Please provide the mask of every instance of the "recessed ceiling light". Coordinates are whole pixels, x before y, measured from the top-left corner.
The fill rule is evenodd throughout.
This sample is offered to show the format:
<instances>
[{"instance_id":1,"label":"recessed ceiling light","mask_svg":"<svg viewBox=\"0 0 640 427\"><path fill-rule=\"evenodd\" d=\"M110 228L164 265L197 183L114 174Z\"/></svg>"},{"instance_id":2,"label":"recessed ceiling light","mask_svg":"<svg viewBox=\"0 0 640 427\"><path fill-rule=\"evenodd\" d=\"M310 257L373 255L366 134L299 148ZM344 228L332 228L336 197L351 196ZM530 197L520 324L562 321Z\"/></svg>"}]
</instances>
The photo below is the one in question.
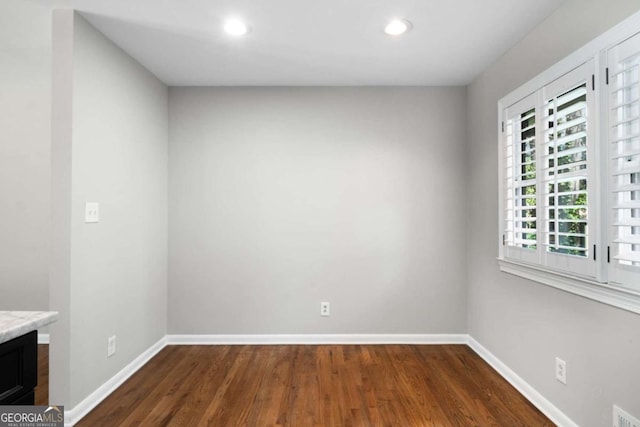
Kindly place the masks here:
<instances>
[{"instance_id":1,"label":"recessed ceiling light","mask_svg":"<svg viewBox=\"0 0 640 427\"><path fill-rule=\"evenodd\" d=\"M249 30L249 28L245 23L238 19L230 19L225 22L224 29L229 35L239 36L247 34Z\"/></svg>"},{"instance_id":2,"label":"recessed ceiling light","mask_svg":"<svg viewBox=\"0 0 640 427\"><path fill-rule=\"evenodd\" d=\"M394 19L387 24L384 29L385 33L392 36L397 36L403 34L407 32L411 29L411 24L408 20L402 19Z\"/></svg>"}]
</instances>

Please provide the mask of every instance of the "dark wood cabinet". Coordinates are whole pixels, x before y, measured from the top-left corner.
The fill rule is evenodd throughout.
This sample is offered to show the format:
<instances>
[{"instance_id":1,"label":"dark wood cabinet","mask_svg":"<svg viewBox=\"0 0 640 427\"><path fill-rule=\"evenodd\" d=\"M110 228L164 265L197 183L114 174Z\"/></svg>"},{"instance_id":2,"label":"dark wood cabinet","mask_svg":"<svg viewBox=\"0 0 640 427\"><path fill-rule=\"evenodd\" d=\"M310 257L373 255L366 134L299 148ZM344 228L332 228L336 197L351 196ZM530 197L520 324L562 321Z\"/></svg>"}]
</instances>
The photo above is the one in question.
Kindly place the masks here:
<instances>
[{"instance_id":1,"label":"dark wood cabinet","mask_svg":"<svg viewBox=\"0 0 640 427\"><path fill-rule=\"evenodd\" d=\"M37 330L26 334L1 344L0 345L0 405L34 405L34 389L37 384Z\"/></svg>"}]
</instances>

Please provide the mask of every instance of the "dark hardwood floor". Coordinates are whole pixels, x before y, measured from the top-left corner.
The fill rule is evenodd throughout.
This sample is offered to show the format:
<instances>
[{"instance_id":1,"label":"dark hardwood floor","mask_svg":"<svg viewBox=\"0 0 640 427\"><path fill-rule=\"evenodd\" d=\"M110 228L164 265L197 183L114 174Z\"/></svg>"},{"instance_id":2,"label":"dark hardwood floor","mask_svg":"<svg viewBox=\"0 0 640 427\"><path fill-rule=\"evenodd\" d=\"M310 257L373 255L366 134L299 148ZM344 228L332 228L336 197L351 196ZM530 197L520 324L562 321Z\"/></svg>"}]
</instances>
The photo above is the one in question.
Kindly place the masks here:
<instances>
[{"instance_id":1,"label":"dark hardwood floor","mask_svg":"<svg viewBox=\"0 0 640 427\"><path fill-rule=\"evenodd\" d=\"M38 375L38 384L34 391L35 393L35 405L48 405L49 371L49 345L38 344L38 359L37 363Z\"/></svg>"},{"instance_id":2,"label":"dark hardwood floor","mask_svg":"<svg viewBox=\"0 0 640 427\"><path fill-rule=\"evenodd\" d=\"M510 426L552 426L554 425L466 345L358 345L298 346L284 345L280 346L168 346L83 419L78 426L313 426ZM42 378L38 391L45 384Z\"/></svg>"}]
</instances>

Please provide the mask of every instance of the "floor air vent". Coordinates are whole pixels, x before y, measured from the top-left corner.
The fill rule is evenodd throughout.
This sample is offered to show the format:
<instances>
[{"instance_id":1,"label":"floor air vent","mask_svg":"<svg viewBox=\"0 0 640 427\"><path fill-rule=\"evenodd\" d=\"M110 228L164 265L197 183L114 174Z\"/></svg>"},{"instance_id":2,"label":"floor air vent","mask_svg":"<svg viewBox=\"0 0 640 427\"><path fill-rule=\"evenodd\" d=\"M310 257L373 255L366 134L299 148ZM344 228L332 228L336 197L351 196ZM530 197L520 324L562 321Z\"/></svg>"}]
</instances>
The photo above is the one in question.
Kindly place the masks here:
<instances>
[{"instance_id":1,"label":"floor air vent","mask_svg":"<svg viewBox=\"0 0 640 427\"><path fill-rule=\"evenodd\" d=\"M632 416L625 411L618 407L614 405L613 410L613 427L640 427L640 420Z\"/></svg>"}]
</instances>

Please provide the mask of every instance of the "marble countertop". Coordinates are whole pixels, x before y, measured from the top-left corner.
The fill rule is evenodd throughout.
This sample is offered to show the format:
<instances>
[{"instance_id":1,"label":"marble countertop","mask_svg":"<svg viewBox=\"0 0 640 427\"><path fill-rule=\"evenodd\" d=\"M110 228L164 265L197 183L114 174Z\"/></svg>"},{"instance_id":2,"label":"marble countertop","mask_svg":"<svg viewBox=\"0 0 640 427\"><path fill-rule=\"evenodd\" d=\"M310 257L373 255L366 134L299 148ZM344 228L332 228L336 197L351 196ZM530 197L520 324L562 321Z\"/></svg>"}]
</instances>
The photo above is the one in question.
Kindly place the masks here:
<instances>
[{"instance_id":1,"label":"marble countertop","mask_svg":"<svg viewBox=\"0 0 640 427\"><path fill-rule=\"evenodd\" d=\"M55 322L58 318L58 313L49 311L0 311L0 344Z\"/></svg>"}]
</instances>

